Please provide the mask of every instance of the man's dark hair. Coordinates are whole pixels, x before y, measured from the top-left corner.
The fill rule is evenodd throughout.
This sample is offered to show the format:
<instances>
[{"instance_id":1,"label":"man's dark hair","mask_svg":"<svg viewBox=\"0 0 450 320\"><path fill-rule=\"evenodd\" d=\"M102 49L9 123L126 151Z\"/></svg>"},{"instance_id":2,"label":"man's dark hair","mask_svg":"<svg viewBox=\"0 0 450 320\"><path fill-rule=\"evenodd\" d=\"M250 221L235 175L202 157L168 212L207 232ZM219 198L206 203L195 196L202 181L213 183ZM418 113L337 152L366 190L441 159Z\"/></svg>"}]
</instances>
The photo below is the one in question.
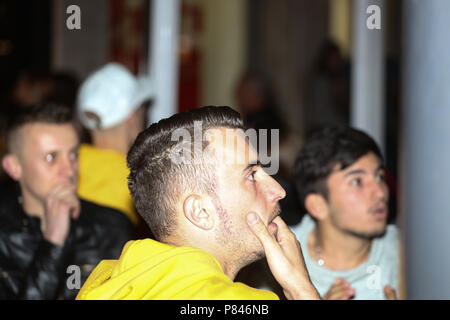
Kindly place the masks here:
<instances>
[{"instance_id":1,"label":"man's dark hair","mask_svg":"<svg viewBox=\"0 0 450 320\"><path fill-rule=\"evenodd\" d=\"M193 140L194 134L194 125L201 121L202 137L207 129L219 128L244 129L240 114L229 107L221 107L207 106L171 116L152 125L138 135L127 156L127 162L130 172L128 179L128 185L137 210L149 227L156 239L160 240L172 234L175 227L174 214L176 210L175 206L180 196L185 192L189 190L215 195L217 183L215 173L216 169L213 162L203 161L177 162L172 160L179 147L179 140L173 141L172 133L177 129L186 130ZM208 143L202 140L202 150Z\"/></svg>"},{"instance_id":2,"label":"man's dark hair","mask_svg":"<svg viewBox=\"0 0 450 320\"><path fill-rule=\"evenodd\" d=\"M343 170L350 166L363 156L372 151L378 158L382 164L384 160L380 150L376 143L372 138L362 131L346 126L327 126L313 132L310 137L306 140L295 161L294 171L295 181L300 202L304 205L305 200L308 194L313 193L318 193L328 199L328 195L327 180L334 169L338 166L339 170Z\"/></svg>"},{"instance_id":3,"label":"man's dark hair","mask_svg":"<svg viewBox=\"0 0 450 320\"><path fill-rule=\"evenodd\" d=\"M73 124L75 129L78 129L74 121L74 113L72 109L64 105L51 102L46 102L35 105L26 107L17 107L10 111L9 116L8 114L4 131L5 147L7 152L9 152L12 145L11 137L16 130L27 124L35 123L58 124Z\"/></svg>"}]
</instances>

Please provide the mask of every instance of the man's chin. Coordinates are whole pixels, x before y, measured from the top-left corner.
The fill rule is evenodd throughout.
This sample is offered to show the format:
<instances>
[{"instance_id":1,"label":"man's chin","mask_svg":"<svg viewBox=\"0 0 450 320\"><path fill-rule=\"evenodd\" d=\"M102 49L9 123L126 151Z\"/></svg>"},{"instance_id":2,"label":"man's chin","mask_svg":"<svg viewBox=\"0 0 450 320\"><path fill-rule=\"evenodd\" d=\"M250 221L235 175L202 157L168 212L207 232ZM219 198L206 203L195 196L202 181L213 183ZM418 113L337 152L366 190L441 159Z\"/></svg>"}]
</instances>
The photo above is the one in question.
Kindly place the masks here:
<instances>
[{"instance_id":1,"label":"man's chin","mask_svg":"<svg viewBox=\"0 0 450 320\"><path fill-rule=\"evenodd\" d=\"M254 262L265 258L266 256L264 250L262 249L261 251L255 252L254 256L254 260L251 262Z\"/></svg>"},{"instance_id":2,"label":"man's chin","mask_svg":"<svg viewBox=\"0 0 450 320\"><path fill-rule=\"evenodd\" d=\"M245 257L245 261L243 261L243 265L246 266L251 264L257 261L261 260L265 258L265 253L263 249L261 247L261 250L254 251L251 253L246 255Z\"/></svg>"},{"instance_id":3,"label":"man's chin","mask_svg":"<svg viewBox=\"0 0 450 320\"><path fill-rule=\"evenodd\" d=\"M350 231L350 233L358 237L368 239L372 239L384 236L384 235L386 232L386 227L383 228L365 231Z\"/></svg>"},{"instance_id":4,"label":"man's chin","mask_svg":"<svg viewBox=\"0 0 450 320\"><path fill-rule=\"evenodd\" d=\"M370 235L372 239L374 238L378 238L384 236L386 232L386 228L383 229L379 231L375 231L371 234Z\"/></svg>"},{"instance_id":5,"label":"man's chin","mask_svg":"<svg viewBox=\"0 0 450 320\"><path fill-rule=\"evenodd\" d=\"M264 259L266 256L263 245L261 243L255 236L255 240L257 241L254 245L251 254L249 254L253 259L254 261L262 259Z\"/></svg>"}]
</instances>

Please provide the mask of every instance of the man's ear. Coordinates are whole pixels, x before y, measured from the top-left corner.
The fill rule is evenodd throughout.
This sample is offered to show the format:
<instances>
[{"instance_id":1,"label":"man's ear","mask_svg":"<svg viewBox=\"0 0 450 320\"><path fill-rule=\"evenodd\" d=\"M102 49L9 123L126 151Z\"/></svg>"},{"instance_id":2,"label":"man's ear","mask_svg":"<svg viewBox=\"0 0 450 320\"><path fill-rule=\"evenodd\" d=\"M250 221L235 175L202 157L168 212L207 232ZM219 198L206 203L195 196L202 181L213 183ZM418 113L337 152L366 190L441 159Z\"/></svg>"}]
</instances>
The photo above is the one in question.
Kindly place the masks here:
<instances>
[{"instance_id":1,"label":"man's ear","mask_svg":"<svg viewBox=\"0 0 450 320\"><path fill-rule=\"evenodd\" d=\"M5 171L12 179L16 181L20 179L22 175L22 168L20 164L19 160L16 155L12 154L8 154L3 157L2 162L2 166Z\"/></svg>"},{"instance_id":2,"label":"man's ear","mask_svg":"<svg viewBox=\"0 0 450 320\"><path fill-rule=\"evenodd\" d=\"M183 211L185 216L192 224L201 229L206 230L211 230L214 226L214 220L212 212L211 213L206 205L205 207L205 202L203 197L197 194L190 194L185 200L183 204Z\"/></svg>"},{"instance_id":3,"label":"man's ear","mask_svg":"<svg viewBox=\"0 0 450 320\"><path fill-rule=\"evenodd\" d=\"M328 215L328 206L327 202L324 197L320 194L316 193L311 193L306 196L305 201L305 207L309 214L310 214L315 218L318 220L322 220L326 218Z\"/></svg>"}]
</instances>

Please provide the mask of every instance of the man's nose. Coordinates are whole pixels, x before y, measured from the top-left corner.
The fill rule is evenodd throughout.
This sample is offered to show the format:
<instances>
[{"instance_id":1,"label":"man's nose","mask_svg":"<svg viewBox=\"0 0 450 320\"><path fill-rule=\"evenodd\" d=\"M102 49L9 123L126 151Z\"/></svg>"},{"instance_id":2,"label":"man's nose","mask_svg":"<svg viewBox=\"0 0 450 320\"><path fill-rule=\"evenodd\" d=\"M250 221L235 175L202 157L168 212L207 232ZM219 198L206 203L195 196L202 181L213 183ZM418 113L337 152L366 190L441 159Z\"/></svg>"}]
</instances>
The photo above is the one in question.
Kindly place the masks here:
<instances>
[{"instance_id":1,"label":"man's nose","mask_svg":"<svg viewBox=\"0 0 450 320\"><path fill-rule=\"evenodd\" d=\"M62 164L60 170L61 175L65 177L71 178L75 177L77 173L78 165L76 162L72 161L69 159L65 159Z\"/></svg>"},{"instance_id":2,"label":"man's nose","mask_svg":"<svg viewBox=\"0 0 450 320\"><path fill-rule=\"evenodd\" d=\"M269 175L267 175L267 178L264 187L264 189L266 193L267 199L271 202L275 203L282 199L286 197L286 192L282 186L273 178Z\"/></svg>"},{"instance_id":3,"label":"man's nose","mask_svg":"<svg viewBox=\"0 0 450 320\"><path fill-rule=\"evenodd\" d=\"M388 188L385 182L383 181L374 181L373 183L372 194L375 199L386 198L387 198L388 192Z\"/></svg>"}]
</instances>

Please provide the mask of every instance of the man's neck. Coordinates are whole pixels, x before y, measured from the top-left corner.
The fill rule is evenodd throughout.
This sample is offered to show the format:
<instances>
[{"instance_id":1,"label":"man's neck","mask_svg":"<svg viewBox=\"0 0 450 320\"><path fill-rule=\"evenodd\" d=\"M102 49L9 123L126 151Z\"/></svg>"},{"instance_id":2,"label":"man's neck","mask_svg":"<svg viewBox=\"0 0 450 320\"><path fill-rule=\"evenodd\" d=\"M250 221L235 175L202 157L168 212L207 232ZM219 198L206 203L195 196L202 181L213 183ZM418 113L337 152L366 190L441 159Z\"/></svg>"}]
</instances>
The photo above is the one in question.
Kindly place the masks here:
<instances>
[{"instance_id":1,"label":"man's neck","mask_svg":"<svg viewBox=\"0 0 450 320\"><path fill-rule=\"evenodd\" d=\"M216 259L222 267L224 273L233 281L241 269L260 259L264 258L264 254L250 253L245 254L238 250L231 248L226 249L223 245L219 245L214 252L215 254L209 251Z\"/></svg>"},{"instance_id":2,"label":"man's neck","mask_svg":"<svg viewBox=\"0 0 450 320\"><path fill-rule=\"evenodd\" d=\"M226 259L221 259L216 257L223 270L223 271L233 282L241 268L239 265L238 267L236 263L231 263Z\"/></svg>"},{"instance_id":3,"label":"man's neck","mask_svg":"<svg viewBox=\"0 0 450 320\"><path fill-rule=\"evenodd\" d=\"M321 257L324 261L324 265L329 268L335 270L343 270L352 269L358 266L367 260L370 254L372 240L367 238L361 237L340 231L331 226L317 224L311 236L309 248L317 260L319 258L316 251L319 251Z\"/></svg>"},{"instance_id":4,"label":"man's neck","mask_svg":"<svg viewBox=\"0 0 450 320\"><path fill-rule=\"evenodd\" d=\"M129 143L126 133L121 132L120 128L115 128L119 130L104 130L94 131L92 134L92 142L94 146L101 149L105 149L114 150L119 152L123 154L127 154L129 147Z\"/></svg>"},{"instance_id":5,"label":"man's neck","mask_svg":"<svg viewBox=\"0 0 450 320\"><path fill-rule=\"evenodd\" d=\"M199 249L207 252L215 258L220 265L225 275L226 275L233 281L242 267L237 262L236 264L232 254L225 254L220 250L216 250L209 245L204 245L211 242L207 241L194 242L191 240L181 239L174 237L169 238L165 238L162 242L175 246L187 246ZM222 253L223 254L219 254L218 251Z\"/></svg>"}]
</instances>

